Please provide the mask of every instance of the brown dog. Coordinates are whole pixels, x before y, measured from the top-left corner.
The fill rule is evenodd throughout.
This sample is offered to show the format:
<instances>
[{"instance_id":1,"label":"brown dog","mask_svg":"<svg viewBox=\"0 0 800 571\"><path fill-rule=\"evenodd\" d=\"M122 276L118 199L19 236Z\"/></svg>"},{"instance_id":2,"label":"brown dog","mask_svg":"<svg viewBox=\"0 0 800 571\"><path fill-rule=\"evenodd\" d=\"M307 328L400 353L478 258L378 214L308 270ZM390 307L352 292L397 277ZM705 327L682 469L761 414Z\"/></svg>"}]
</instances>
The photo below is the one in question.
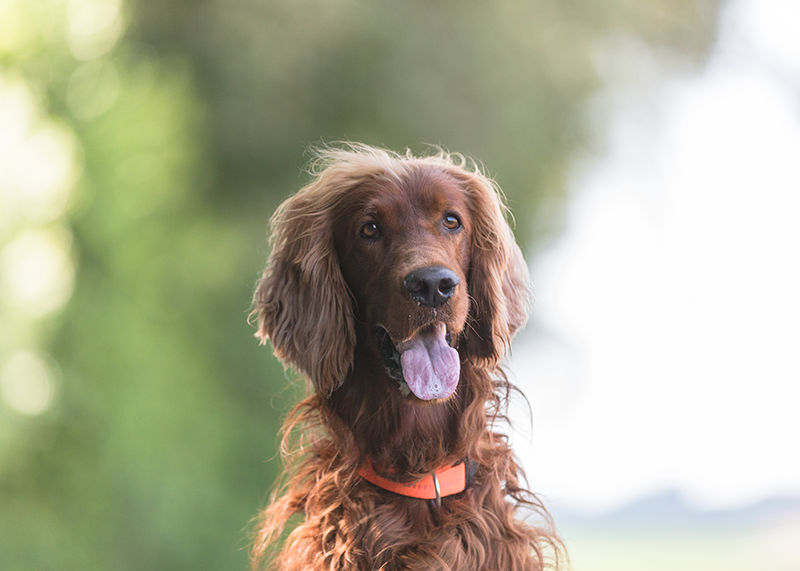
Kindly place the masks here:
<instances>
[{"instance_id":1,"label":"brown dog","mask_svg":"<svg viewBox=\"0 0 800 571\"><path fill-rule=\"evenodd\" d=\"M540 502L520 485L520 470L504 436L492 431L492 421L501 418L510 387L499 365L513 334L524 324L531 299L526 267L506 220L498 190L479 170L460 157L444 153L418 158L360 145L320 151L314 180L279 207L272 220L272 253L255 295L260 337L271 341L277 357L305 374L316 390L293 410L284 424L285 482L261 517L253 551L255 568L271 550L277 570L539 570L558 558L560 544ZM515 516L520 507L539 515L544 527L531 526ZM274 551L288 519L297 512L305 517Z\"/></svg>"}]
</instances>

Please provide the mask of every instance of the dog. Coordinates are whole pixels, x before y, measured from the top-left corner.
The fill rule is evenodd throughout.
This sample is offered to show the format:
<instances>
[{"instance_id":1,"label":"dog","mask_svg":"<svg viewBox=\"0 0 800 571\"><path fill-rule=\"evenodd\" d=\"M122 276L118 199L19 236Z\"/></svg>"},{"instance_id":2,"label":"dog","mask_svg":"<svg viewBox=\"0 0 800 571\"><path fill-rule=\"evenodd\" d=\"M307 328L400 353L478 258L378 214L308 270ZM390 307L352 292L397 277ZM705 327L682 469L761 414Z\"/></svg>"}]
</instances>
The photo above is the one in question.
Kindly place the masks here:
<instances>
[{"instance_id":1,"label":"dog","mask_svg":"<svg viewBox=\"0 0 800 571\"><path fill-rule=\"evenodd\" d=\"M311 171L314 180L280 205L271 220L271 254L254 296L254 312L261 341L269 340L281 363L305 375L309 395L292 410L285 421L281 448L285 465L284 480L257 521L252 556L254 570L266 564L284 571L537 570L557 566L562 547L550 517L539 500L525 488L523 475L505 436L494 431L493 424L504 416L511 386L500 365L513 335L525 324L532 299L527 268L508 224L501 192L473 161L442 151L414 157L356 143L320 149ZM535 526L518 517L522 510L537 517ZM303 518L289 530L286 523L297 513Z\"/></svg>"}]
</instances>

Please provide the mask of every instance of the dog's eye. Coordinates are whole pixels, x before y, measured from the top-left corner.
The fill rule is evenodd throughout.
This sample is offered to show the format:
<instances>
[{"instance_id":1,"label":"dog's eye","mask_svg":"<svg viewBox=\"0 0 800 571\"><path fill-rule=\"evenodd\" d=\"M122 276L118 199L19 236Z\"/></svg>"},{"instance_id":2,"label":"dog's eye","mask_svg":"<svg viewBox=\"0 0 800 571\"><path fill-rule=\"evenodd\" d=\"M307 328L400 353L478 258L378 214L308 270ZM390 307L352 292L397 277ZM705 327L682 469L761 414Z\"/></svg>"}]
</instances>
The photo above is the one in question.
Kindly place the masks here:
<instances>
[{"instance_id":1,"label":"dog's eye","mask_svg":"<svg viewBox=\"0 0 800 571\"><path fill-rule=\"evenodd\" d=\"M375 239L381 236L380 230L377 224L373 222L366 222L361 228L359 234L362 238L371 239Z\"/></svg>"},{"instance_id":2,"label":"dog's eye","mask_svg":"<svg viewBox=\"0 0 800 571\"><path fill-rule=\"evenodd\" d=\"M453 231L459 229L461 226L461 222L458 217L452 214L449 214L443 217L443 224L446 229Z\"/></svg>"}]
</instances>

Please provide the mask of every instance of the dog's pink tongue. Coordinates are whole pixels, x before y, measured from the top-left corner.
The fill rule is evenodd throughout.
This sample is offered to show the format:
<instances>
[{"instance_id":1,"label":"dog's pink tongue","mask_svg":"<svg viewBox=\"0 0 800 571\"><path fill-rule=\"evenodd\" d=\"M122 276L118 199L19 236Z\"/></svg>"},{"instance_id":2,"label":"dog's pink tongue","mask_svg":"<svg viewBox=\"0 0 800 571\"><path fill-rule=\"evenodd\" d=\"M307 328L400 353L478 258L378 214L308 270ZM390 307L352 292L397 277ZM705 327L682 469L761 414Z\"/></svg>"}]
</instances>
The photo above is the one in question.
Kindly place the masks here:
<instances>
[{"instance_id":1,"label":"dog's pink tongue","mask_svg":"<svg viewBox=\"0 0 800 571\"><path fill-rule=\"evenodd\" d=\"M438 327L432 330L422 333L409 341L401 355L401 362L404 378L411 391L421 400L431 400L445 398L449 396L454 392L458 382L460 373L459 353L447 344L444 331Z\"/></svg>"}]
</instances>

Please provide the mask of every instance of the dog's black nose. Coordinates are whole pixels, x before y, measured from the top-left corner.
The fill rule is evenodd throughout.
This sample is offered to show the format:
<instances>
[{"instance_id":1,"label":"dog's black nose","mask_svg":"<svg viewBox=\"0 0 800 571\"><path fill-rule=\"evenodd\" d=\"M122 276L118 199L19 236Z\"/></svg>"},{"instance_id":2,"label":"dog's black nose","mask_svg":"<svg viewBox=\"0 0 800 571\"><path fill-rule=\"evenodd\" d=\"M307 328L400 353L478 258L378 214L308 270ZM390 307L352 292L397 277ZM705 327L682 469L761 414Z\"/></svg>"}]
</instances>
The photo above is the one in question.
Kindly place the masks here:
<instances>
[{"instance_id":1,"label":"dog's black nose","mask_svg":"<svg viewBox=\"0 0 800 571\"><path fill-rule=\"evenodd\" d=\"M459 280L458 276L452 271L443 267L434 266L418 269L408 274L405 278L403 284L410 297L419 304L431 307L436 307L445 303L452 297Z\"/></svg>"}]
</instances>

